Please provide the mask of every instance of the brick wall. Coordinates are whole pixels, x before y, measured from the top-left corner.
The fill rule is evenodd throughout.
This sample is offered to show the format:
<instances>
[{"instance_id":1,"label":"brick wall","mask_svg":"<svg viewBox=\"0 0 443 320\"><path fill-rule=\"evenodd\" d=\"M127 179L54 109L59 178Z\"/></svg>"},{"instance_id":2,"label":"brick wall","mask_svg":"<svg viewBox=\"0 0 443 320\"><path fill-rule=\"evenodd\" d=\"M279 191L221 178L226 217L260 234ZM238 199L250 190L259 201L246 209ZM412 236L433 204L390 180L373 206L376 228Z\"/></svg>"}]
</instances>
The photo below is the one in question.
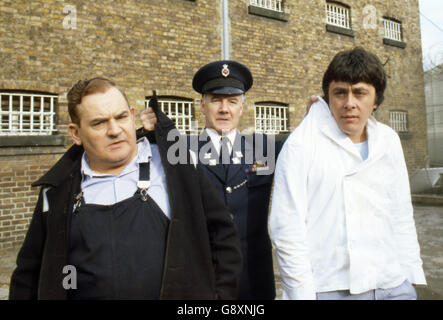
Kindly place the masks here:
<instances>
[{"instance_id":1,"label":"brick wall","mask_svg":"<svg viewBox=\"0 0 443 320\"><path fill-rule=\"evenodd\" d=\"M15 150L16 155L4 155L0 157L0 250L14 247L20 245L23 240L38 197L38 188L31 188L31 184L46 172L58 158L63 150L41 150L38 152L51 152L48 154L35 154L23 153L23 150Z\"/></svg>"},{"instance_id":2,"label":"brick wall","mask_svg":"<svg viewBox=\"0 0 443 320\"><path fill-rule=\"evenodd\" d=\"M195 71L204 64L221 58L222 46L221 2L214 0L165 0L87 1L83 0L15 1L0 0L0 62L0 90L8 89L41 91L58 94L58 125L55 137L64 136L68 121L66 93L77 80L98 76L110 77L126 90L130 103L139 111L143 108L145 99L155 89L160 96L176 96L195 100L201 98L192 89L191 82ZM321 93L320 87L322 75L333 56L340 50L360 45L379 55L390 76L385 102L377 113L377 118L383 122L388 123L390 109L408 110L410 133L401 138L410 172L423 166L426 153L426 130L419 22L418 0L372 1L342 1L351 7L353 37L326 31L324 0L311 0L284 1L284 13L271 18L248 13L249 0L230 0L230 57L249 66L254 76L254 87L248 92L240 130L251 131L254 127L254 103L268 101L288 104L290 131L295 128L304 114L306 98L309 94ZM29 188L30 182L35 180L57 160L65 149L60 141L44 148L38 142L11 146L7 137L0 137L0 161L1 165L0 198L0 249L17 245L22 241L36 198L37 191ZM389 16L402 21L405 49L383 44L382 16ZM366 17L363 10L368 3L376 9L377 29L365 29L363 23ZM69 5L76 9L76 28L72 29L71 11L62 11ZM200 127L205 124L197 104L194 112ZM62 139L67 147L71 141ZM283 16L285 21L273 19Z\"/></svg>"}]
</instances>

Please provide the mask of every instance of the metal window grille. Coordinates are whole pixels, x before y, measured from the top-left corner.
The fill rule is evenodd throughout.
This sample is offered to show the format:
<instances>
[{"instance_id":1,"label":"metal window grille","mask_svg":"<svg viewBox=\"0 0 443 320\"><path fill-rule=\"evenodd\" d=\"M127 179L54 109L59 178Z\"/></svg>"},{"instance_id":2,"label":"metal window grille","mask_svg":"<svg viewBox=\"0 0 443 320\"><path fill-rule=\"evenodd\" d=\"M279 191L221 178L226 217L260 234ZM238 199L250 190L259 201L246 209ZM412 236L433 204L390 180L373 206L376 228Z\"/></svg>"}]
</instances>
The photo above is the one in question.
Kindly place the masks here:
<instances>
[{"instance_id":1,"label":"metal window grille","mask_svg":"<svg viewBox=\"0 0 443 320\"><path fill-rule=\"evenodd\" d=\"M407 113L406 111L390 111L390 125L395 131L400 132L408 132Z\"/></svg>"},{"instance_id":2,"label":"metal window grille","mask_svg":"<svg viewBox=\"0 0 443 320\"><path fill-rule=\"evenodd\" d=\"M263 8L274 11L281 12L282 12L282 0L250 0L250 5Z\"/></svg>"},{"instance_id":3,"label":"metal window grille","mask_svg":"<svg viewBox=\"0 0 443 320\"><path fill-rule=\"evenodd\" d=\"M193 125L193 101L189 101L176 99L165 99L159 98L158 101L162 111L172 120L174 121L177 129L183 134L188 134L194 132ZM145 102L146 108L148 105L150 100L146 100Z\"/></svg>"},{"instance_id":4,"label":"metal window grille","mask_svg":"<svg viewBox=\"0 0 443 320\"><path fill-rule=\"evenodd\" d=\"M288 132L288 106L278 106L260 105L256 105L254 109L255 123L255 131L258 133L277 134L281 132Z\"/></svg>"},{"instance_id":5,"label":"metal window grille","mask_svg":"<svg viewBox=\"0 0 443 320\"><path fill-rule=\"evenodd\" d=\"M326 3L325 7L326 13L326 22L327 24L336 26L348 29L350 29L350 10L347 8L334 3Z\"/></svg>"},{"instance_id":6,"label":"metal window grille","mask_svg":"<svg viewBox=\"0 0 443 320\"><path fill-rule=\"evenodd\" d=\"M51 135L55 130L55 108L58 96L50 94L31 94L23 92L0 92L0 115L1 119L0 132L0 136L17 135Z\"/></svg>"},{"instance_id":7,"label":"metal window grille","mask_svg":"<svg viewBox=\"0 0 443 320\"><path fill-rule=\"evenodd\" d=\"M384 19L384 38L389 39L397 41L402 41L401 23L388 19Z\"/></svg>"}]
</instances>

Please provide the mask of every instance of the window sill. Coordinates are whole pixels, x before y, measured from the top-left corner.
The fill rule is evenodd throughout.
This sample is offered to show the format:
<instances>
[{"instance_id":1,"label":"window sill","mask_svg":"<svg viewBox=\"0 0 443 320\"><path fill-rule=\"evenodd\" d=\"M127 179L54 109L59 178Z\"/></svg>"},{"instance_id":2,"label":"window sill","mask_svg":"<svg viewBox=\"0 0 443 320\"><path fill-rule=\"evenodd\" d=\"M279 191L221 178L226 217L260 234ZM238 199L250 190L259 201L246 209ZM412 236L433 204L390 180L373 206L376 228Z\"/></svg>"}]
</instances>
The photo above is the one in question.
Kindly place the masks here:
<instances>
[{"instance_id":1,"label":"window sill","mask_svg":"<svg viewBox=\"0 0 443 320\"><path fill-rule=\"evenodd\" d=\"M48 135L46 136L0 136L0 144L1 148L10 147L36 147L57 146L62 146L66 145L68 136L62 135Z\"/></svg>"},{"instance_id":2,"label":"window sill","mask_svg":"<svg viewBox=\"0 0 443 320\"><path fill-rule=\"evenodd\" d=\"M412 133L410 132L397 132L401 140L408 140L412 139Z\"/></svg>"},{"instance_id":3,"label":"window sill","mask_svg":"<svg viewBox=\"0 0 443 320\"><path fill-rule=\"evenodd\" d=\"M383 38L383 44L400 48L404 49L406 47L406 43L401 41L391 40L392 39Z\"/></svg>"},{"instance_id":4,"label":"window sill","mask_svg":"<svg viewBox=\"0 0 443 320\"><path fill-rule=\"evenodd\" d=\"M326 24L326 29L329 33L330 32L338 34L343 35L354 38L354 33L352 29L349 29L332 25Z\"/></svg>"},{"instance_id":5,"label":"window sill","mask_svg":"<svg viewBox=\"0 0 443 320\"><path fill-rule=\"evenodd\" d=\"M276 20L287 22L289 18L289 14L282 12L275 11L251 5L249 5L248 8L248 13L254 15L256 15L269 18Z\"/></svg>"}]
</instances>

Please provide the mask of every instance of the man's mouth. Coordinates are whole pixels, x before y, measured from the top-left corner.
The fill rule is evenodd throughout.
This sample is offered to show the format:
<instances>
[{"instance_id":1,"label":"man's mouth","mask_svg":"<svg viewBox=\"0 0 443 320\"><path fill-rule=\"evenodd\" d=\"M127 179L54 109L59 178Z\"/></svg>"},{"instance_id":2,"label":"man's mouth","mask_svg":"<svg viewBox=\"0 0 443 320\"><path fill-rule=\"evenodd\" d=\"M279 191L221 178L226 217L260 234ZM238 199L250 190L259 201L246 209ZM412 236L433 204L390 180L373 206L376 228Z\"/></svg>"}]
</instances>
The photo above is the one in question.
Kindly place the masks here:
<instances>
[{"instance_id":1,"label":"man's mouth","mask_svg":"<svg viewBox=\"0 0 443 320\"><path fill-rule=\"evenodd\" d=\"M119 140L121 141L117 141L115 142L110 144L110 147L118 147L126 141L123 140Z\"/></svg>"}]
</instances>

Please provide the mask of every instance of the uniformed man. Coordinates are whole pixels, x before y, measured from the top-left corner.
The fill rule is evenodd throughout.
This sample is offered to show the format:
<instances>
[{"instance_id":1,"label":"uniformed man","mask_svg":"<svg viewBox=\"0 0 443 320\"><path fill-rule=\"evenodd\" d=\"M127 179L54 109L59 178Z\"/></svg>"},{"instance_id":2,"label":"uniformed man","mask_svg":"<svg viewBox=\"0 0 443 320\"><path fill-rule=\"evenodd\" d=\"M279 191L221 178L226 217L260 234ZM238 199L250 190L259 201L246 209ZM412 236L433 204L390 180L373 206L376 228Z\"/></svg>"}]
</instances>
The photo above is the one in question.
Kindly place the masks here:
<instances>
[{"instance_id":1,"label":"uniformed man","mask_svg":"<svg viewBox=\"0 0 443 320\"><path fill-rule=\"evenodd\" d=\"M155 145L144 138L136 140L134 109L130 108L124 93L110 80L97 78L78 82L68 93L68 107L72 122L67 128L75 143L55 165L34 184L42 187L26 238L17 258L17 266L11 278L10 299L235 299L241 268L241 255L236 230L226 208L202 170L191 165L172 166L167 160L167 151L172 143L165 139L171 130L176 130L172 121L160 112L156 114L158 121L155 127Z\"/></svg>"},{"instance_id":2,"label":"uniformed man","mask_svg":"<svg viewBox=\"0 0 443 320\"><path fill-rule=\"evenodd\" d=\"M239 232L243 257L243 266L238 299L275 299L275 288L272 257L272 249L267 230L268 211L275 159L280 147L280 143L274 144L273 138L265 135L241 135L237 128L242 115L245 99L245 94L251 87L253 83L253 78L249 69L241 63L234 61L215 61L204 66L195 73L192 83L194 90L202 94L201 103L201 110L205 117L205 128L198 138L196 149L191 137L190 145L209 178L226 204ZM155 118L151 112L147 112L141 116L145 129L149 130L155 122Z\"/></svg>"}]
</instances>

